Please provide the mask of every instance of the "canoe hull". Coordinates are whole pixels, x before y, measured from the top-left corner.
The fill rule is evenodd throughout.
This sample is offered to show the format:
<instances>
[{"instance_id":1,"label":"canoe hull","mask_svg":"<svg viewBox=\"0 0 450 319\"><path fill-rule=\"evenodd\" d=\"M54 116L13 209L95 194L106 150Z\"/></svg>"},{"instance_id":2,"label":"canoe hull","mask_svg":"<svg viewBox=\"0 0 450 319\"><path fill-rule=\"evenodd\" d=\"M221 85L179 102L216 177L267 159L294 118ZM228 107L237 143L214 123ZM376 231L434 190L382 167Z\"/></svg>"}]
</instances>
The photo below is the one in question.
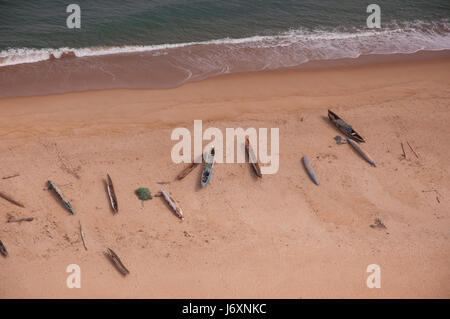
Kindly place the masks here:
<instances>
[{"instance_id":1,"label":"canoe hull","mask_svg":"<svg viewBox=\"0 0 450 319\"><path fill-rule=\"evenodd\" d=\"M114 213L114 214L118 212L118 206L117 199L112 181L108 173L107 175L107 179L106 181L108 194L110 201L111 207Z\"/></svg>"},{"instance_id":2,"label":"canoe hull","mask_svg":"<svg viewBox=\"0 0 450 319\"><path fill-rule=\"evenodd\" d=\"M258 178L262 178L262 175L260 167L255 154L252 147L251 146L248 138L246 138L245 147L249 160L249 162Z\"/></svg>"},{"instance_id":3,"label":"canoe hull","mask_svg":"<svg viewBox=\"0 0 450 319\"><path fill-rule=\"evenodd\" d=\"M361 148L357 143L349 138L347 138L347 142L359 153L361 157L374 167L376 167L376 165L372 158L370 157L368 153Z\"/></svg>"},{"instance_id":4,"label":"canoe hull","mask_svg":"<svg viewBox=\"0 0 450 319\"><path fill-rule=\"evenodd\" d=\"M175 199L170 196L164 189L161 189L160 191L162 196L164 199L172 209L176 216L182 220L184 220L184 217L183 212L180 206L176 203Z\"/></svg>"},{"instance_id":5,"label":"canoe hull","mask_svg":"<svg viewBox=\"0 0 450 319\"><path fill-rule=\"evenodd\" d=\"M365 142L364 138L357 133L354 129L341 118L336 114L330 110L328 110L328 116L331 122L336 126L338 130L348 137L358 142Z\"/></svg>"},{"instance_id":6,"label":"canoe hull","mask_svg":"<svg viewBox=\"0 0 450 319\"><path fill-rule=\"evenodd\" d=\"M206 187L210 181L213 170L214 164L214 158L215 154L214 147L212 147L211 151L205 156L204 160L205 162L204 167L202 173L201 182L202 187Z\"/></svg>"},{"instance_id":7,"label":"canoe hull","mask_svg":"<svg viewBox=\"0 0 450 319\"><path fill-rule=\"evenodd\" d=\"M319 183L314 171L309 161L306 157L302 157L302 162L307 173L313 182L317 185L319 185Z\"/></svg>"},{"instance_id":8,"label":"canoe hull","mask_svg":"<svg viewBox=\"0 0 450 319\"><path fill-rule=\"evenodd\" d=\"M64 195L57 185L49 180L48 182L47 180L48 189L53 190L63 203L64 205L71 214L74 215L74 211L70 203L66 197Z\"/></svg>"}]
</instances>

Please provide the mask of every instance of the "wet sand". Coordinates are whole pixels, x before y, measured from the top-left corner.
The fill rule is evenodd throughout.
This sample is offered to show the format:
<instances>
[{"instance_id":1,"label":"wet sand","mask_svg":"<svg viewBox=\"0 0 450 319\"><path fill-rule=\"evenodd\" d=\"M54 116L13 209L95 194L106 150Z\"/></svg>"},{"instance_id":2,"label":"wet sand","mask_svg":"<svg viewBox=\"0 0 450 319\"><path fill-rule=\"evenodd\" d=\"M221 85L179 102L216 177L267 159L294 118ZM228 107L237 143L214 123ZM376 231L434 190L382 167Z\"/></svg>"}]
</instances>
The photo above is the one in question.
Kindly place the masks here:
<instances>
[{"instance_id":1,"label":"wet sand","mask_svg":"<svg viewBox=\"0 0 450 319\"><path fill-rule=\"evenodd\" d=\"M449 242L450 216L450 154L448 138L450 134L450 58L413 61L308 70L296 70L235 74L218 77L165 90L107 90L44 96L0 99L0 188L25 204L25 208L18 207L0 198L0 238L8 250L9 258L0 257L0 297L5 298L136 298L375 298L450 298ZM175 142L170 140L172 129L182 126L192 129L194 119L203 119L203 127L280 128L280 166L277 174L255 178L248 164L216 164L211 181L206 189L200 189L200 167L181 181L173 180L186 165L172 163L170 152ZM337 145L333 139L339 132L326 120L327 109L332 109L352 125L368 142L362 145L378 165L374 169L347 145ZM160 198L141 203L133 192L140 187L149 187L154 194L162 187L172 192L184 210L185 220L181 223ZM73 183L61 188L74 207L75 215L70 215L44 187L48 179L60 184ZM120 212L113 217L103 182L108 172L113 177ZM107 247L115 250L131 273L125 277L116 271L103 254ZM66 268L70 263L81 266L81 289L68 289ZM368 289L366 267L377 263L381 268L381 289ZM301 162L302 155L308 157L320 183L317 187L307 176ZM8 214L18 218L34 216L33 222L7 223ZM79 221L85 232L88 250L84 250L79 231ZM372 228L378 217L387 228ZM18 172L20 176L2 179ZM401 141L407 157L402 156ZM407 146L408 141L418 156Z\"/></svg>"}]
</instances>

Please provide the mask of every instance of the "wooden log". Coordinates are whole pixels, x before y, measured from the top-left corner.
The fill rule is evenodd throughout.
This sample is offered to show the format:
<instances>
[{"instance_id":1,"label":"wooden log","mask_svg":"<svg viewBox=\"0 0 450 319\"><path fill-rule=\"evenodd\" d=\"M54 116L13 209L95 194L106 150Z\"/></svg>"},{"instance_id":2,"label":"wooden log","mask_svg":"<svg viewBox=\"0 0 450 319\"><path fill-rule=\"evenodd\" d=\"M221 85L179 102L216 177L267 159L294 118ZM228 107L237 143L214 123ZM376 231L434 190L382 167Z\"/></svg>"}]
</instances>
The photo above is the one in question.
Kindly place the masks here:
<instances>
[{"instance_id":1,"label":"wooden log","mask_svg":"<svg viewBox=\"0 0 450 319\"><path fill-rule=\"evenodd\" d=\"M2 177L2 179L8 179L13 178L21 175L17 173L17 174L10 175L8 176Z\"/></svg>"},{"instance_id":2,"label":"wooden log","mask_svg":"<svg viewBox=\"0 0 450 319\"><path fill-rule=\"evenodd\" d=\"M0 192L0 197L1 197L6 200L20 207L25 207L23 203L19 201L15 200L9 195L4 193L5 192Z\"/></svg>"},{"instance_id":3,"label":"wooden log","mask_svg":"<svg viewBox=\"0 0 450 319\"><path fill-rule=\"evenodd\" d=\"M417 158L419 158L418 154L417 154L411 146L407 140L407 143L409 147L416 157Z\"/></svg>"},{"instance_id":4,"label":"wooden log","mask_svg":"<svg viewBox=\"0 0 450 319\"><path fill-rule=\"evenodd\" d=\"M20 222L18 223L25 221L30 222L34 220L34 218L32 217L25 218L21 218L17 219L13 217L9 217L7 221L9 223L16 222Z\"/></svg>"}]
</instances>

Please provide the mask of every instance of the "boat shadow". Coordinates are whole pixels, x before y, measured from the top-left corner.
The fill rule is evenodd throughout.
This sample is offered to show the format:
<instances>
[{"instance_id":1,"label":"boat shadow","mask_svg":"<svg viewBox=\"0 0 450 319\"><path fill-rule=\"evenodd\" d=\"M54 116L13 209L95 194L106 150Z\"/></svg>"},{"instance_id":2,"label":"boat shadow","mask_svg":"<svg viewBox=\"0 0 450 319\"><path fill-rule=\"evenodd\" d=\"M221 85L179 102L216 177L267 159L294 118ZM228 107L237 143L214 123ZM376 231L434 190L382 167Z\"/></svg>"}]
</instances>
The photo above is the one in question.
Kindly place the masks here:
<instances>
[{"instance_id":1,"label":"boat shadow","mask_svg":"<svg viewBox=\"0 0 450 319\"><path fill-rule=\"evenodd\" d=\"M321 115L320 117L321 117L323 121L324 121L331 127L336 131L340 133L338 134L342 134L342 132L332 123L328 117L328 116Z\"/></svg>"}]
</instances>

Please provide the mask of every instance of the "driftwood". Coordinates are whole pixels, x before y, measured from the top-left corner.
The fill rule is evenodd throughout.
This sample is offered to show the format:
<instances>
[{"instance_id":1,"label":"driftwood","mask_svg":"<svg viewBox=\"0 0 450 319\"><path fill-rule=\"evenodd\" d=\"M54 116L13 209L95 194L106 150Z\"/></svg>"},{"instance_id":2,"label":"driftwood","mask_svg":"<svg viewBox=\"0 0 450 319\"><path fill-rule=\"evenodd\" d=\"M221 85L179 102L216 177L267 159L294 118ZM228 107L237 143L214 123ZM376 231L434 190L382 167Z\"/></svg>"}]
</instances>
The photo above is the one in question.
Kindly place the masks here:
<instances>
[{"instance_id":1,"label":"driftwood","mask_svg":"<svg viewBox=\"0 0 450 319\"><path fill-rule=\"evenodd\" d=\"M85 250L88 250L86 243L85 237L81 224L81 222L79 222L79 225L81 237Z\"/></svg>"},{"instance_id":2,"label":"driftwood","mask_svg":"<svg viewBox=\"0 0 450 319\"><path fill-rule=\"evenodd\" d=\"M20 207L25 207L23 203L19 201L15 200L10 196L4 193L5 192L0 192L0 197L1 197L6 200Z\"/></svg>"},{"instance_id":3,"label":"driftwood","mask_svg":"<svg viewBox=\"0 0 450 319\"><path fill-rule=\"evenodd\" d=\"M401 146L403 154L403 156L402 154L403 158L407 159L405 158L407 158L406 155L403 144L401 141Z\"/></svg>"},{"instance_id":4,"label":"driftwood","mask_svg":"<svg viewBox=\"0 0 450 319\"><path fill-rule=\"evenodd\" d=\"M25 221L30 222L34 220L34 218L32 217L25 218L21 218L17 219L11 216L9 216L7 222L9 223L16 222L20 222L18 223Z\"/></svg>"},{"instance_id":5,"label":"driftwood","mask_svg":"<svg viewBox=\"0 0 450 319\"><path fill-rule=\"evenodd\" d=\"M106 182L108 193L110 199L111 207L112 208L114 213L117 213L118 211L118 206L117 199L112 181L109 175L108 173Z\"/></svg>"},{"instance_id":6,"label":"driftwood","mask_svg":"<svg viewBox=\"0 0 450 319\"><path fill-rule=\"evenodd\" d=\"M109 248L108 247L106 252L104 252L105 255L116 268L121 274L125 276L126 275L130 273L128 269L124 266L120 259L117 255L112 249Z\"/></svg>"},{"instance_id":7,"label":"driftwood","mask_svg":"<svg viewBox=\"0 0 450 319\"><path fill-rule=\"evenodd\" d=\"M8 176L2 177L2 179L6 179L13 178L21 175L17 173L17 174L10 175Z\"/></svg>"},{"instance_id":8,"label":"driftwood","mask_svg":"<svg viewBox=\"0 0 450 319\"><path fill-rule=\"evenodd\" d=\"M186 177L189 173L193 171L194 168L198 166L199 163L194 163L196 162L192 163L181 172L177 177L178 180L181 180Z\"/></svg>"},{"instance_id":9,"label":"driftwood","mask_svg":"<svg viewBox=\"0 0 450 319\"><path fill-rule=\"evenodd\" d=\"M407 143L409 147L416 157L416 158L420 158L419 157L412 147L411 146L407 140Z\"/></svg>"},{"instance_id":10,"label":"driftwood","mask_svg":"<svg viewBox=\"0 0 450 319\"><path fill-rule=\"evenodd\" d=\"M439 192L437 190L433 189L431 190L424 190L422 191L423 193L434 192L436 196L436 200L440 205L440 201L439 196L441 196Z\"/></svg>"},{"instance_id":11,"label":"driftwood","mask_svg":"<svg viewBox=\"0 0 450 319\"><path fill-rule=\"evenodd\" d=\"M4 256L5 257L9 256L8 255L8 253L4 245L0 239L0 254Z\"/></svg>"},{"instance_id":12,"label":"driftwood","mask_svg":"<svg viewBox=\"0 0 450 319\"><path fill-rule=\"evenodd\" d=\"M161 182L157 182L157 184L162 185L166 185L172 183L169 181L163 181Z\"/></svg>"}]
</instances>

